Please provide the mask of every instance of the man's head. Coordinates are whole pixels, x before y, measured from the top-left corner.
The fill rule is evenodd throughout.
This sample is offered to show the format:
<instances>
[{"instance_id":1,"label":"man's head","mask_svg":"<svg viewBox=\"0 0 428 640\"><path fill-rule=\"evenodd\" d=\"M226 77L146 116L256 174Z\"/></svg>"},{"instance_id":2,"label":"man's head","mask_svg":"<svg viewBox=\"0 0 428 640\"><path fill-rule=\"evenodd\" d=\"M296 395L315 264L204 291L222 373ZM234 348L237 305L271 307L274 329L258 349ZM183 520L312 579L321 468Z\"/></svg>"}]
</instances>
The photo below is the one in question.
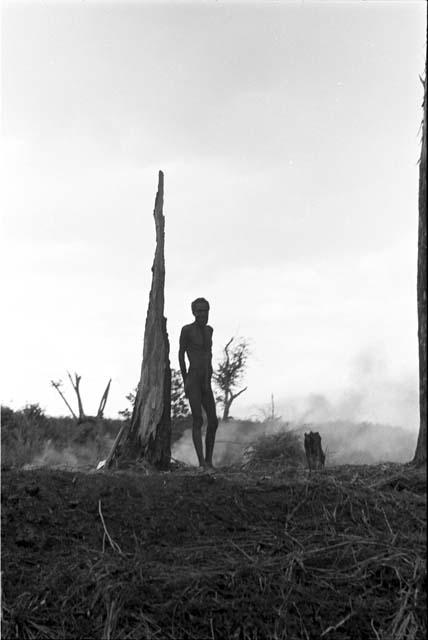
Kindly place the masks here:
<instances>
[{"instance_id":1,"label":"man's head","mask_svg":"<svg viewBox=\"0 0 428 640\"><path fill-rule=\"evenodd\" d=\"M207 300L203 298L198 298L192 302L191 306L192 312L195 318L196 323L201 326L205 326L207 324L208 320L210 306Z\"/></svg>"}]
</instances>

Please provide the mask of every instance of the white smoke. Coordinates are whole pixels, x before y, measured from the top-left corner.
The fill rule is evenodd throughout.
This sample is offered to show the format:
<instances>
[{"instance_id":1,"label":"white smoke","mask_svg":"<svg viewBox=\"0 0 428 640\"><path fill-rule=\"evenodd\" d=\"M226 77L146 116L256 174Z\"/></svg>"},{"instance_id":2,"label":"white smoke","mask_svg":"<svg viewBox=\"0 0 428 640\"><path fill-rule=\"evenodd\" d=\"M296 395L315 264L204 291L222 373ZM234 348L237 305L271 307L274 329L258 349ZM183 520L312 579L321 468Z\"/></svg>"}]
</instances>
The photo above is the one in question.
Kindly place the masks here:
<instances>
[{"instance_id":1,"label":"white smoke","mask_svg":"<svg viewBox=\"0 0 428 640\"><path fill-rule=\"evenodd\" d=\"M320 433L322 440L322 446L326 453L327 464L374 464L382 462L394 462L405 463L412 459L416 445L417 434L398 427L367 422L357 423L341 420L321 423L312 423L308 425L298 427L297 431L302 434L306 431L312 430Z\"/></svg>"},{"instance_id":2,"label":"white smoke","mask_svg":"<svg viewBox=\"0 0 428 640\"><path fill-rule=\"evenodd\" d=\"M86 470L92 468L111 448L113 444L113 439L105 435L98 443L94 442L90 442L80 445L73 444L60 449L55 447L50 439L45 442L42 452L34 457L31 461L23 466L24 471L42 467L54 469L81 470Z\"/></svg>"},{"instance_id":3,"label":"white smoke","mask_svg":"<svg viewBox=\"0 0 428 640\"><path fill-rule=\"evenodd\" d=\"M284 429L285 425L277 420L258 422L247 420L229 420L225 422L220 422L217 431L213 459L214 466L222 466L237 463L243 460L245 452L250 445L263 435L270 435L278 432ZM197 465L198 462L192 439L192 433L191 429L187 429L173 447L171 456L175 459L190 465ZM206 434L203 431L203 440Z\"/></svg>"},{"instance_id":4,"label":"white smoke","mask_svg":"<svg viewBox=\"0 0 428 640\"><path fill-rule=\"evenodd\" d=\"M70 468L74 469L78 467L79 464L78 459L71 447L66 447L65 449L61 450L56 449L51 440L47 440L41 453L33 458L31 462L23 466L24 471L39 467L62 468Z\"/></svg>"},{"instance_id":5,"label":"white smoke","mask_svg":"<svg viewBox=\"0 0 428 640\"><path fill-rule=\"evenodd\" d=\"M214 466L220 467L244 462L247 458L246 453L250 452L259 437L285 431L295 431L300 437L303 445L303 434L307 431L320 432L327 465L354 464L374 464L382 462L407 462L412 459L416 444L417 434L399 427L365 422L359 423L347 420L342 420L319 422L313 421L294 423L286 423L278 419L260 422L247 420L243 421L232 420L219 424L216 440L213 459ZM189 428L175 444L172 451L172 457L189 465L197 465L198 463L192 439L192 432Z\"/></svg>"},{"instance_id":6,"label":"white smoke","mask_svg":"<svg viewBox=\"0 0 428 640\"><path fill-rule=\"evenodd\" d=\"M389 371L386 359L378 349L362 351L353 362L348 386L342 391L330 394L310 393L304 396L284 398L277 403L277 408L284 420L298 424L309 422L322 422L343 420L357 423L367 422L397 426L410 430L417 431L419 423L419 397L418 380L416 375L394 375Z\"/></svg>"}]
</instances>

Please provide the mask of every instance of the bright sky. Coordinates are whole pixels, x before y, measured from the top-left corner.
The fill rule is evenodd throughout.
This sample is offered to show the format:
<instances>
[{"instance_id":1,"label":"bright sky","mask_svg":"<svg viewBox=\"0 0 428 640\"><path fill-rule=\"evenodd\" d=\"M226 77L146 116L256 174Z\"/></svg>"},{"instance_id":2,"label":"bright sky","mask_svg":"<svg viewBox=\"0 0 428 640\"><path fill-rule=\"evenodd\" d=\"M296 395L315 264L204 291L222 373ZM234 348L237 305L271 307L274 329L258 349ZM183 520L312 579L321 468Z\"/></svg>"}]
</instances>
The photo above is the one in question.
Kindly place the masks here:
<instances>
[{"instance_id":1,"label":"bright sky","mask_svg":"<svg viewBox=\"0 0 428 640\"><path fill-rule=\"evenodd\" d=\"M2 27L3 273L7 274L3 290L2 401L17 409L26 402L39 402L51 415L67 413L49 380L63 378L68 398L74 401L65 370L80 373L84 409L94 414L109 376L114 378L106 414L115 418L138 381L154 250L153 208L159 168L165 172L166 264L166 306L172 366L176 367L180 326L191 321L190 302L200 295L210 300L215 361L231 335L249 338L252 352L245 383L249 386L231 411L238 418L255 414L274 397L279 414L296 418L313 408L312 417L344 417L382 421L417 428L417 333L416 294L417 199L423 69L425 57L426 1L206 2L15 3L3 4Z\"/></svg>"}]
</instances>

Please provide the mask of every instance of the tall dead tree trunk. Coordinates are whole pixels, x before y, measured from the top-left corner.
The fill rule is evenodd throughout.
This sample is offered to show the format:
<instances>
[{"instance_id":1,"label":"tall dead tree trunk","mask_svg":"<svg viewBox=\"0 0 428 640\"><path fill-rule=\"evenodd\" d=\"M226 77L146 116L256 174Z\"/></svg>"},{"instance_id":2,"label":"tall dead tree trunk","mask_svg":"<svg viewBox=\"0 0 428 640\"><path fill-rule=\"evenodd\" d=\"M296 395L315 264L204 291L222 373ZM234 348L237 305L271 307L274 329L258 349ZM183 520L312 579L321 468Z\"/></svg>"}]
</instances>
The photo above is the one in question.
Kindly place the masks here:
<instances>
[{"instance_id":1,"label":"tall dead tree trunk","mask_svg":"<svg viewBox=\"0 0 428 640\"><path fill-rule=\"evenodd\" d=\"M418 329L419 355L419 393L420 423L418 439L414 459L417 465L426 463L427 453L426 449L427 415L427 277L426 273L427 265L427 219L426 200L427 196L426 187L427 175L426 171L427 149L427 71L428 50L426 56L424 91L424 102L422 132L422 144L419 171L419 217L418 240L418 262L417 285Z\"/></svg>"},{"instance_id":2,"label":"tall dead tree trunk","mask_svg":"<svg viewBox=\"0 0 428 640\"><path fill-rule=\"evenodd\" d=\"M129 429L117 457L119 461L133 461L143 458L159 469L167 468L170 462L171 450L171 374L169 358L169 343L164 314L164 292L165 278L163 201L164 183L163 174L160 170L154 210L154 216L156 232L156 248L152 272L152 282L145 326L143 356L140 379Z\"/></svg>"}]
</instances>

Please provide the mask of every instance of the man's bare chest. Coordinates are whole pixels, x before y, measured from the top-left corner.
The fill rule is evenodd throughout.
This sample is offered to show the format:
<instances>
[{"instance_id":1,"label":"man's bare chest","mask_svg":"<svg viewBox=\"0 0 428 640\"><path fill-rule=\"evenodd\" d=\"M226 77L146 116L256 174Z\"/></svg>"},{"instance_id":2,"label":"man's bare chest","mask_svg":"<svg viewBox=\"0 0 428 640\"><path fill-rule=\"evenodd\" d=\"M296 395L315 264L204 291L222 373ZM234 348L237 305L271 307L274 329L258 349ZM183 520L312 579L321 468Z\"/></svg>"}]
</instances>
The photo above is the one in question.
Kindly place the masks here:
<instances>
[{"instance_id":1,"label":"man's bare chest","mask_svg":"<svg viewBox=\"0 0 428 640\"><path fill-rule=\"evenodd\" d=\"M189 329L187 340L187 348L190 350L210 351L212 344L211 331L206 327L200 327L194 326Z\"/></svg>"}]
</instances>

